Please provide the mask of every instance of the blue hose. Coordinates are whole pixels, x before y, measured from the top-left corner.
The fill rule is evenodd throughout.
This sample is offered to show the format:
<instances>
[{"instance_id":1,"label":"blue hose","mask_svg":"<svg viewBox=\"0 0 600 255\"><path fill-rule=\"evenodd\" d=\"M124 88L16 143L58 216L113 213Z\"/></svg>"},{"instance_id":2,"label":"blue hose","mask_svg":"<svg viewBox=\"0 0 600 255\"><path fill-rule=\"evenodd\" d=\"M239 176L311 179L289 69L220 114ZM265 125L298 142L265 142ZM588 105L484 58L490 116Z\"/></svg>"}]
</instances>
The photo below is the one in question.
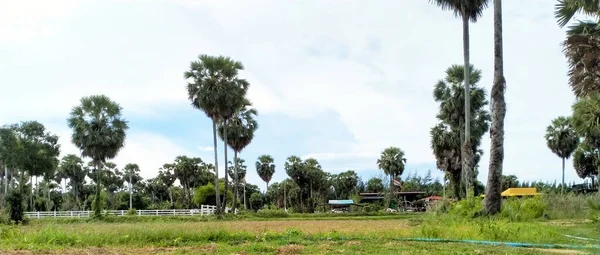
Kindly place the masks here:
<instances>
[{"instance_id":1,"label":"blue hose","mask_svg":"<svg viewBox=\"0 0 600 255\"><path fill-rule=\"evenodd\" d=\"M486 241L472 240L462 240L448 239L426 238L397 238L393 240L400 241L406 241L429 242L435 242L458 243L462 243L479 244L486 245L509 246L514 247L537 248L551 248L574 249L588 249L593 248L600 249L600 245L585 245L587 246L579 245L553 244L539 244L529 243L507 242Z\"/></svg>"}]
</instances>

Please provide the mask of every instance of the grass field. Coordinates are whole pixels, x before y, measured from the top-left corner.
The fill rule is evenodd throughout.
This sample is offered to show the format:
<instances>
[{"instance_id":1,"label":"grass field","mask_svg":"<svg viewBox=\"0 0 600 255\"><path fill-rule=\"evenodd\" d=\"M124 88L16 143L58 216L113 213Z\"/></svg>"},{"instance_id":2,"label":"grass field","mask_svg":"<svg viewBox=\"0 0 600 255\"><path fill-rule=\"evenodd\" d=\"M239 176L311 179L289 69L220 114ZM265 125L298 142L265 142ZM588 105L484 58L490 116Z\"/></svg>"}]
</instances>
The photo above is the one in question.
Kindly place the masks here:
<instances>
[{"instance_id":1,"label":"grass field","mask_svg":"<svg viewBox=\"0 0 600 255\"><path fill-rule=\"evenodd\" d=\"M401 254L544 254L552 253L573 254L598 254L599 250L590 248L546 249L520 248L458 243L435 243L407 241L402 238L427 238L460 239L547 244L564 244L590 247L598 242L571 238L566 235L598 239L598 225L584 220L511 222L498 219L463 219L446 216L420 215L395 216L315 217L307 218L219 220L196 217L114 217L101 222L68 219L31 221L27 226L0 227L0 244L3 254L213 254Z\"/></svg>"}]
</instances>

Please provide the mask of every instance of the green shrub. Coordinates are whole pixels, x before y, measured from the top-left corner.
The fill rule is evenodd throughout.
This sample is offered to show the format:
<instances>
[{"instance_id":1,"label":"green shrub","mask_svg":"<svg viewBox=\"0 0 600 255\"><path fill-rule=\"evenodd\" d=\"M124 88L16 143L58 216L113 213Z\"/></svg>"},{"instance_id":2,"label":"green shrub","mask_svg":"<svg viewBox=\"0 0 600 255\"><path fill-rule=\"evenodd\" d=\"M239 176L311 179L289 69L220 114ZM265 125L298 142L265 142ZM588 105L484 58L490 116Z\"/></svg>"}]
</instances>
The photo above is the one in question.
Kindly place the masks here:
<instances>
[{"instance_id":1,"label":"green shrub","mask_svg":"<svg viewBox=\"0 0 600 255\"><path fill-rule=\"evenodd\" d=\"M262 210L258 210L255 215L258 217L265 218L282 218L289 217L289 214L283 210L278 210L264 209L260 209Z\"/></svg>"},{"instance_id":2,"label":"green shrub","mask_svg":"<svg viewBox=\"0 0 600 255\"><path fill-rule=\"evenodd\" d=\"M501 217L513 221L519 221L530 220L540 218L545 215L547 207L543 200L539 197L534 197L532 198L510 198L503 201L502 204Z\"/></svg>"},{"instance_id":3,"label":"green shrub","mask_svg":"<svg viewBox=\"0 0 600 255\"><path fill-rule=\"evenodd\" d=\"M600 201L593 197L591 197L587 199L586 208L586 212L588 219L593 220L591 221L596 222L600 221Z\"/></svg>"},{"instance_id":4,"label":"green shrub","mask_svg":"<svg viewBox=\"0 0 600 255\"><path fill-rule=\"evenodd\" d=\"M137 210L134 208L132 208L128 210L127 213L128 216L136 216L137 214Z\"/></svg>"},{"instance_id":5,"label":"green shrub","mask_svg":"<svg viewBox=\"0 0 600 255\"><path fill-rule=\"evenodd\" d=\"M474 197L468 199L462 200L454 204L450 207L449 214L461 217L472 218L479 214L483 209L483 200L479 197Z\"/></svg>"}]
</instances>

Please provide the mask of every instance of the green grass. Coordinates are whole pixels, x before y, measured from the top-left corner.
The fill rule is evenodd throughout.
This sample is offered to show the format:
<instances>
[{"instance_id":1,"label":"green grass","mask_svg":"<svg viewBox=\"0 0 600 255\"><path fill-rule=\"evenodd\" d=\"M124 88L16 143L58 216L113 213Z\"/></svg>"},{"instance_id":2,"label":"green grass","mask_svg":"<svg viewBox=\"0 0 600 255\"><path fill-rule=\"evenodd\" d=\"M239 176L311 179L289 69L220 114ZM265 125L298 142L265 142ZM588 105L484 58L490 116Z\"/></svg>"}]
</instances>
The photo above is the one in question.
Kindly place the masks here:
<instances>
[{"instance_id":1,"label":"green grass","mask_svg":"<svg viewBox=\"0 0 600 255\"><path fill-rule=\"evenodd\" d=\"M120 217L106 218L110 223L82 219L36 220L25 226L0 226L0 243L3 249L14 250L43 250L50 251L86 249L129 249L134 251L143 247L165 248L172 247L177 249L164 250L168 253L189 252L195 253L199 251L188 251L190 247L204 247L212 244L218 253L230 254L242 249L250 254L262 249L267 253L278 253L279 249L298 249L299 253L311 254L336 253L340 251L383 254L406 251L410 254L426 253L426 247L435 247L441 252L449 247L457 251L461 250L484 254L532 254L535 250L453 243L427 243L405 242L401 238L423 237L429 238L483 240L492 241L584 245L597 244L597 242L573 239L563 234L598 239L598 225L584 220L556 221L529 221L515 222L504 219L481 218L471 219L449 215L408 215L396 216L360 216L349 219L345 217L333 217L286 218L279 220L254 220L248 219L219 221L209 217ZM348 243L362 243L356 247L345 244ZM387 246L383 245L388 243L396 244Z\"/></svg>"}]
</instances>

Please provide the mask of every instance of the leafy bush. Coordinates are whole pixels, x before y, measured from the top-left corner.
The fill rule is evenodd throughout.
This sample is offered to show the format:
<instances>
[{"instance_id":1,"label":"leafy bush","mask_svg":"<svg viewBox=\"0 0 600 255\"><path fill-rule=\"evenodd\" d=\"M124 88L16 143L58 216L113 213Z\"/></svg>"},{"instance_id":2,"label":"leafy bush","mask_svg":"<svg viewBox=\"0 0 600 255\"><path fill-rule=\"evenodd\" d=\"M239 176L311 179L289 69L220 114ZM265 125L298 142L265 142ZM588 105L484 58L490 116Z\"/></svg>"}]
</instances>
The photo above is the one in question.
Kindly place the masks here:
<instances>
[{"instance_id":1,"label":"leafy bush","mask_svg":"<svg viewBox=\"0 0 600 255\"><path fill-rule=\"evenodd\" d=\"M588 198L587 200L586 213L589 219L595 222L596 222L600 221L600 201L599 201L595 198Z\"/></svg>"},{"instance_id":2,"label":"leafy bush","mask_svg":"<svg viewBox=\"0 0 600 255\"><path fill-rule=\"evenodd\" d=\"M16 189L12 189L7 195L5 199L6 203L9 223L13 223L17 224L22 223L26 223L24 215L24 198L23 194Z\"/></svg>"},{"instance_id":3,"label":"leafy bush","mask_svg":"<svg viewBox=\"0 0 600 255\"><path fill-rule=\"evenodd\" d=\"M512 221L519 221L535 219L539 218L545 215L547 207L543 200L539 197L534 197L532 198L510 198L502 202L501 218L502 217Z\"/></svg>"},{"instance_id":4,"label":"leafy bush","mask_svg":"<svg viewBox=\"0 0 600 255\"><path fill-rule=\"evenodd\" d=\"M469 218L472 218L479 214L483 209L483 200L479 197L474 197L468 199L462 200L450 206L449 213L452 215Z\"/></svg>"},{"instance_id":5,"label":"leafy bush","mask_svg":"<svg viewBox=\"0 0 600 255\"><path fill-rule=\"evenodd\" d=\"M259 193L252 193L249 200L251 207L254 211L259 211L257 210L263 206L264 199L263 201L263 195Z\"/></svg>"},{"instance_id":6,"label":"leafy bush","mask_svg":"<svg viewBox=\"0 0 600 255\"><path fill-rule=\"evenodd\" d=\"M136 216L137 214L137 210L135 208L131 208L133 209L129 209L127 212L127 215L130 216Z\"/></svg>"}]
</instances>

